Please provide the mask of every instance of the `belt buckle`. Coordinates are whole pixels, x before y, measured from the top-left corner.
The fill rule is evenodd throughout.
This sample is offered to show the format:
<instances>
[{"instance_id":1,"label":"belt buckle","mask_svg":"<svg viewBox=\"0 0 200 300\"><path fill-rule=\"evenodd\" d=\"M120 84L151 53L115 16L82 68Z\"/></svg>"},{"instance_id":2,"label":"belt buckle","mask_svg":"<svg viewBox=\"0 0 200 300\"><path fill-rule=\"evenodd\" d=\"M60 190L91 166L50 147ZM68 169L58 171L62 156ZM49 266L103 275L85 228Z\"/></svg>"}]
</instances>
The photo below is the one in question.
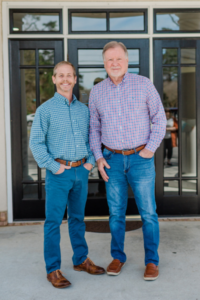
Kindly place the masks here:
<instances>
[{"instance_id":1,"label":"belt buckle","mask_svg":"<svg viewBox=\"0 0 200 300\"><path fill-rule=\"evenodd\" d=\"M70 161L70 165L72 168L72 165L73 161Z\"/></svg>"},{"instance_id":2,"label":"belt buckle","mask_svg":"<svg viewBox=\"0 0 200 300\"><path fill-rule=\"evenodd\" d=\"M124 152L126 151L122 150L122 154L125 155Z\"/></svg>"}]
</instances>

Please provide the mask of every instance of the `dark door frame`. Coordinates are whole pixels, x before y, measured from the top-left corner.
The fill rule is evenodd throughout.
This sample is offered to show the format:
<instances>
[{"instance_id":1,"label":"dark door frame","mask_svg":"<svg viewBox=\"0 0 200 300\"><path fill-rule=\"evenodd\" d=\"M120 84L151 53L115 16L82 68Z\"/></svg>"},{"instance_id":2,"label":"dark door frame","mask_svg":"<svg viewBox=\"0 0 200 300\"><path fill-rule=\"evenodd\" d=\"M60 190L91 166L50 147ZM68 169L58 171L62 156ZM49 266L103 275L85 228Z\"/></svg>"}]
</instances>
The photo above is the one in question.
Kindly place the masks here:
<instances>
[{"instance_id":1,"label":"dark door frame","mask_svg":"<svg viewBox=\"0 0 200 300\"><path fill-rule=\"evenodd\" d=\"M200 139L197 138L197 171L197 176L191 179L197 179L197 195L183 196L184 195L170 196L164 195L164 187L163 164L163 142L157 151L155 159L157 176L156 177L156 196L158 211L159 215L196 215L200 214L200 181L198 178L198 174L200 174ZM154 39L153 45L154 47L154 83L162 99L163 99L163 91L162 68L162 48L178 48L178 59L180 63L180 48L196 48L196 94L197 104L196 108L197 132L197 137L198 137L200 132L200 84L199 86L200 78L200 40L195 38L182 38L164 38L166 39L161 38L157 39ZM181 111L182 105L180 99L180 83L181 85L180 76L180 68L179 66L178 81L179 107L179 129L181 129ZM179 172L179 177L174 177L174 180L179 179L179 188L181 192L181 176L180 178L181 170L181 134L179 134L179 161L180 167ZM191 178L184 177L184 179L190 180Z\"/></svg>"},{"instance_id":2,"label":"dark door frame","mask_svg":"<svg viewBox=\"0 0 200 300\"><path fill-rule=\"evenodd\" d=\"M149 78L149 39L68 39L68 59L75 67L78 75L78 67L85 68L104 68L103 64L101 65L78 65L78 49L103 49L105 44L111 41L116 41L124 43L128 49L140 49L140 58L139 65L132 65L129 67L140 67L140 74ZM109 215L109 212L106 197L102 198L95 198L89 197L87 201L86 208L86 215L90 216ZM134 215L138 214L138 211L135 202L134 198L129 198L127 210L126 215ZM79 100L79 80L74 89L74 93ZM103 181L102 179L97 179L91 180L90 178L89 184L95 183L99 183Z\"/></svg>"},{"instance_id":3,"label":"dark door frame","mask_svg":"<svg viewBox=\"0 0 200 300\"><path fill-rule=\"evenodd\" d=\"M63 44L63 40L59 39L58 40L46 39L48 40L40 39L9 39L9 49L10 63L9 67L10 75L10 96L11 118L11 133L12 155L12 174L13 196L13 219L16 220L40 220L45 218L45 203L44 199L22 200L23 196L22 184L31 184L38 183L39 193L41 195L40 187L44 181L39 176L37 181L27 182L22 181L22 147L21 143L22 139L21 130L21 87L20 64L20 49L55 49L55 64L64 59ZM39 85L36 84L36 101L38 107L39 105ZM36 81L39 81L39 73L36 71ZM36 64L38 58L36 55Z\"/></svg>"}]
</instances>

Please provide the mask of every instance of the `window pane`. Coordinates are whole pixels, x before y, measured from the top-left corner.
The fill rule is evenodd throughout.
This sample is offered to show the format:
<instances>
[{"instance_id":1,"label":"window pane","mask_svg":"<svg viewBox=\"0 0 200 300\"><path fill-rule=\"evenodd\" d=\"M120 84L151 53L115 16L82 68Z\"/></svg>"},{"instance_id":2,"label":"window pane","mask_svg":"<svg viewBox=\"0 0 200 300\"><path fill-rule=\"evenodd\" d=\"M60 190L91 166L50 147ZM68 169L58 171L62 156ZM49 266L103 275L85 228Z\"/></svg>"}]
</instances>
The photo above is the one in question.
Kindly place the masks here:
<instances>
[{"instance_id":1,"label":"window pane","mask_svg":"<svg viewBox=\"0 0 200 300\"><path fill-rule=\"evenodd\" d=\"M196 176L197 173L196 168L197 163L196 154L196 81L195 76L196 78L196 67L181 67L181 90L182 112L182 176Z\"/></svg>"},{"instance_id":2,"label":"window pane","mask_svg":"<svg viewBox=\"0 0 200 300\"><path fill-rule=\"evenodd\" d=\"M41 168L41 179L44 180L45 180L46 176L46 168Z\"/></svg>"},{"instance_id":3,"label":"window pane","mask_svg":"<svg viewBox=\"0 0 200 300\"><path fill-rule=\"evenodd\" d=\"M200 17L200 12L198 11L189 12L183 11L179 11L181 12L170 13L164 12L160 12L156 14L156 30L159 31L183 31L188 32L193 31L200 30L200 25L199 21Z\"/></svg>"},{"instance_id":4,"label":"window pane","mask_svg":"<svg viewBox=\"0 0 200 300\"><path fill-rule=\"evenodd\" d=\"M103 65L103 61L102 54L103 49L96 49L88 50L79 49L78 52L78 64L81 65Z\"/></svg>"},{"instance_id":5,"label":"window pane","mask_svg":"<svg viewBox=\"0 0 200 300\"><path fill-rule=\"evenodd\" d=\"M106 13L72 13L71 16L72 27L72 31L106 31Z\"/></svg>"},{"instance_id":6,"label":"window pane","mask_svg":"<svg viewBox=\"0 0 200 300\"><path fill-rule=\"evenodd\" d=\"M139 49L127 49L128 52L129 64L139 64Z\"/></svg>"},{"instance_id":7,"label":"window pane","mask_svg":"<svg viewBox=\"0 0 200 300\"><path fill-rule=\"evenodd\" d=\"M80 101L87 105L88 104L89 96L90 91L93 86L98 83L105 79L107 76L105 69L101 68L80 68L78 73L79 81L79 87Z\"/></svg>"},{"instance_id":8,"label":"window pane","mask_svg":"<svg viewBox=\"0 0 200 300\"><path fill-rule=\"evenodd\" d=\"M39 50L39 65L54 65L54 50L50 50L44 49L46 50Z\"/></svg>"},{"instance_id":9,"label":"window pane","mask_svg":"<svg viewBox=\"0 0 200 300\"><path fill-rule=\"evenodd\" d=\"M177 82L178 76L178 68L176 67L164 67L163 70L163 104L165 108L169 107L178 107L178 80Z\"/></svg>"},{"instance_id":10,"label":"window pane","mask_svg":"<svg viewBox=\"0 0 200 300\"><path fill-rule=\"evenodd\" d=\"M142 12L114 12L109 14L110 30L113 31L143 31L144 29L144 13Z\"/></svg>"},{"instance_id":11,"label":"window pane","mask_svg":"<svg viewBox=\"0 0 200 300\"><path fill-rule=\"evenodd\" d=\"M23 65L35 65L35 50L20 50L20 64Z\"/></svg>"},{"instance_id":12,"label":"window pane","mask_svg":"<svg viewBox=\"0 0 200 300\"><path fill-rule=\"evenodd\" d=\"M185 195L193 195L197 194L197 181L195 180L183 180L182 183L182 194Z\"/></svg>"},{"instance_id":13,"label":"window pane","mask_svg":"<svg viewBox=\"0 0 200 300\"><path fill-rule=\"evenodd\" d=\"M178 62L177 53L177 49L163 48L165 49L162 49L163 64L176 64Z\"/></svg>"},{"instance_id":14,"label":"window pane","mask_svg":"<svg viewBox=\"0 0 200 300\"><path fill-rule=\"evenodd\" d=\"M105 183L103 180L102 182L96 183L89 183L88 188L88 197L91 198L105 198L106 196L106 192Z\"/></svg>"},{"instance_id":15,"label":"window pane","mask_svg":"<svg viewBox=\"0 0 200 300\"><path fill-rule=\"evenodd\" d=\"M30 134L32 123L34 119L36 108L36 94L35 69L21 69L21 120L22 142L22 149L23 171L23 180L37 180L38 175L37 174L37 164L34 159L31 151L29 147L29 142Z\"/></svg>"},{"instance_id":16,"label":"window pane","mask_svg":"<svg viewBox=\"0 0 200 300\"><path fill-rule=\"evenodd\" d=\"M177 80L178 74L178 68L174 67L169 67L167 68L163 68L163 104L164 104L167 121L167 125L166 132L163 143L164 143L164 177L178 177L178 84Z\"/></svg>"},{"instance_id":17,"label":"window pane","mask_svg":"<svg viewBox=\"0 0 200 300\"><path fill-rule=\"evenodd\" d=\"M42 184L42 199L45 199L46 197L46 195L45 184Z\"/></svg>"},{"instance_id":18,"label":"window pane","mask_svg":"<svg viewBox=\"0 0 200 300\"><path fill-rule=\"evenodd\" d=\"M196 60L195 53L196 55L196 49L181 49L181 63L184 64L195 64Z\"/></svg>"},{"instance_id":19,"label":"window pane","mask_svg":"<svg viewBox=\"0 0 200 300\"><path fill-rule=\"evenodd\" d=\"M139 73L140 69L138 68L128 68L128 72L130 73L139 75Z\"/></svg>"},{"instance_id":20,"label":"window pane","mask_svg":"<svg viewBox=\"0 0 200 300\"><path fill-rule=\"evenodd\" d=\"M23 200L26 199L26 200L30 200L34 199L37 200L38 198L38 185L36 184L23 184Z\"/></svg>"},{"instance_id":21,"label":"window pane","mask_svg":"<svg viewBox=\"0 0 200 300\"><path fill-rule=\"evenodd\" d=\"M39 69L40 87L40 101L41 105L43 103L52 97L53 97L55 91L53 82L52 81L53 69Z\"/></svg>"},{"instance_id":22,"label":"window pane","mask_svg":"<svg viewBox=\"0 0 200 300\"><path fill-rule=\"evenodd\" d=\"M165 180L164 183L164 195L170 196L173 195L178 195L179 193L179 182L176 180L169 181Z\"/></svg>"},{"instance_id":23,"label":"window pane","mask_svg":"<svg viewBox=\"0 0 200 300\"><path fill-rule=\"evenodd\" d=\"M18 13L13 13L13 31L55 31L55 32L60 30L59 25L59 13L24 13L16 12Z\"/></svg>"}]
</instances>

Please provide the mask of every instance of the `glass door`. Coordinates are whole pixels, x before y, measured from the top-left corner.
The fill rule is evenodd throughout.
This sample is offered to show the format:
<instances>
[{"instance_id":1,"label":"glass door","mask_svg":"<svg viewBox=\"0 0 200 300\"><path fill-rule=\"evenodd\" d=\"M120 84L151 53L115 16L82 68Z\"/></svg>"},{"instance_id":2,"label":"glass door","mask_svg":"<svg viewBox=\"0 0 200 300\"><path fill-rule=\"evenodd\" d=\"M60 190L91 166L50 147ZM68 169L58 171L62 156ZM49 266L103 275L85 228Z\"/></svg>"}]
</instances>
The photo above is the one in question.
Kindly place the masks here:
<instances>
[{"instance_id":1,"label":"glass door","mask_svg":"<svg viewBox=\"0 0 200 300\"><path fill-rule=\"evenodd\" d=\"M55 91L52 81L53 67L57 63L63 59L63 44L62 40L10 40L10 76L11 98L11 119L12 141L12 168L14 220L27 219L45 219L45 169L41 169L37 166L29 147L29 143L30 131L37 107L53 96Z\"/></svg>"},{"instance_id":2,"label":"glass door","mask_svg":"<svg viewBox=\"0 0 200 300\"><path fill-rule=\"evenodd\" d=\"M69 61L73 63L76 68L78 76L78 82L74 89L74 92L79 100L88 106L89 95L90 91L94 85L107 78L107 74L104 68L102 56L102 51L105 44L111 41L110 39L87 39L89 40L81 39L68 39L68 51ZM100 216L109 215L106 196L105 184L96 166L89 175L89 188L88 199L86 207L86 216ZM149 77L149 39L138 39L134 40L128 39L124 40L122 39L117 41L124 43L128 49L129 59L129 67L128 71L131 73L138 74ZM134 215L138 214L137 208L134 199L133 192L129 186L128 194L129 198L127 211L127 215Z\"/></svg>"},{"instance_id":3,"label":"glass door","mask_svg":"<svg viewBox=\"0 0 200 300\"><path fill-rule=\"evenodd\" d=\"M199 214L199 188L200 183L198 178L199 164L199 152L197 134L199 132L200 98L199 80L200 72L200 50L199 46L200 44L198 40L154 40L154 78L155 84L161 96L165 110L167 121L166 135L161 146L157 152L156 157L156 169L157 173L156 182L156 193L158 205L158 214L167 215Z\"/></svg>"}]
</instances>

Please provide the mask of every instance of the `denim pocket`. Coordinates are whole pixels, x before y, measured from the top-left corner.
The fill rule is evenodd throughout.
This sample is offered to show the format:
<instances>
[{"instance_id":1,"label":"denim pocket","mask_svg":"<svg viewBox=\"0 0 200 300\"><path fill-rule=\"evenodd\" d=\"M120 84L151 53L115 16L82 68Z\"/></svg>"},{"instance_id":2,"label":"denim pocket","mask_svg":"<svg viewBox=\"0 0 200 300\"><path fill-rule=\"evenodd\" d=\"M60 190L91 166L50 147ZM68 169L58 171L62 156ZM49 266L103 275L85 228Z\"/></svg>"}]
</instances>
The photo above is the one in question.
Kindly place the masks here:
<instances>
[{"instance_id":1,"label":"denim pocket","mask_svg":"<svg viewBox=\"0 0 200 300\"><path fill-rule=\"evenodd\" d=\"M113 156L114 152L111 151L105 148L104 147L103 153L103 157L107 160L108 160Z\"/></svg>"},{"instance_id":2,"label":"denim pocket","mask_svg":"<svg viewBox=\"0 0 200 300\"><path fill-rule=\"evenodd\" d=\"M64 174L66 169L61 173L59 174L53 174L52 172L52 174L56 176L60 176Z\"/></svg>"},{"instance_id":3,"label":"denim pocket","mask_svg":"<svg viewBox=\"0 0 200 300\"><path fill-rule=\"evenodd\" d=\"M83 169L85 169L89 174L90 170L86 169L84 166L85 165L81 165L83 166Z\"/></svg>"},{"instance_id":4,"label":"denim pocket","mask_svg":"<svg viewBox=\"0 0 200 300\"><path fill-rule=\"evenodd\" d=\"M154 158L154 154L151 158L145 158L139 155L139 152L138 155L141 159L146 160L150 160Z\"/></svg>"}]
</instances>

